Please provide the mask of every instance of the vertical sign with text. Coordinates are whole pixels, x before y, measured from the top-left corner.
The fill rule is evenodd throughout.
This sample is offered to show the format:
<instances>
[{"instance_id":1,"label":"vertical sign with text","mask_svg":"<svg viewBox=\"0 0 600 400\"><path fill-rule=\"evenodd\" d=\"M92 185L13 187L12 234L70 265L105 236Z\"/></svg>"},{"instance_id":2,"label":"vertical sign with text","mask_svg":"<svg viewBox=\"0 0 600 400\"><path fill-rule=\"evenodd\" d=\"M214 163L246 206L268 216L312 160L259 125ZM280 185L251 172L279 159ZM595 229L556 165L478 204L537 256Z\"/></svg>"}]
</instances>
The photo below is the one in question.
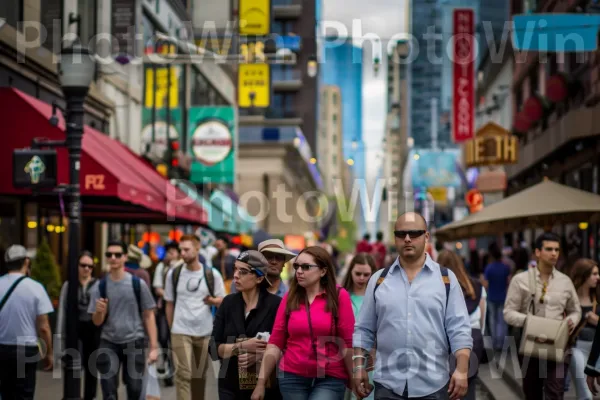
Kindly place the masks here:
<instances>
[{"instance_id":1,"label":"vertical sign with text","mask_svg":"<svg viewBox=\"0 0 600 400\"><path fill-rule=\"evenodd\" d=\"M452 127L452 135L454 143L461 143L474 138L475 134L475 45L475 14L473 8L458 8L453 10L453 22L452 43L453 55L452 59L453 75Z\"/></svg>"},{"instance_id":2,"label":"vertical sign with text","mask_svg":"<svg viewBox=\"0 0 600 400\"><path fill-rule=\"evenodd\" d=\"M134 44L136 28L136 0L112 0L111 19L112 49L112 54L116 56L120 55L132 58L134 55Z\"/></svg>"}]
</instances>

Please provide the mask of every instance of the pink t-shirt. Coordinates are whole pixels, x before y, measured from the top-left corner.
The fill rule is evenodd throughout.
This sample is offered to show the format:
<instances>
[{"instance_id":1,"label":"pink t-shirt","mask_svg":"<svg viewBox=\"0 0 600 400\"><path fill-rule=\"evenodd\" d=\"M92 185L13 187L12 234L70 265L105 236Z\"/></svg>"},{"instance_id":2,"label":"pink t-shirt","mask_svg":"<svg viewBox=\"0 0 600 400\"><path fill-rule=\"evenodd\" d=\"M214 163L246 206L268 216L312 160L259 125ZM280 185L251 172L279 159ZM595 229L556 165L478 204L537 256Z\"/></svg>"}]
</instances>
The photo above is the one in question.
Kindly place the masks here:
<instances>
[{"instance_id":1,"label":"pink t-shirt","mask_svg":"<svg viewBox=\"0 0 600 400\"><path fill-rule=\"evenodd\" d=\"M345 289L339 288L339 297L337 325L334 329L334 320L332 314L326 310L326 297L324 292L320 293L310 306L310 311L314 343L316 347L317 356L315 359L308 321L308 316L304 303L299 305L299 309L291 312L286 326L286 313L287 293L283 298L278 310L269 343L275 345L284 352L280 365L280 370L309 378L329 376L347 380L349 378L344 361L343 350L352 347L352 337L355 320L350 297ZM331 338L335 335L340 346Z\"/></svg>"}]
</instances>

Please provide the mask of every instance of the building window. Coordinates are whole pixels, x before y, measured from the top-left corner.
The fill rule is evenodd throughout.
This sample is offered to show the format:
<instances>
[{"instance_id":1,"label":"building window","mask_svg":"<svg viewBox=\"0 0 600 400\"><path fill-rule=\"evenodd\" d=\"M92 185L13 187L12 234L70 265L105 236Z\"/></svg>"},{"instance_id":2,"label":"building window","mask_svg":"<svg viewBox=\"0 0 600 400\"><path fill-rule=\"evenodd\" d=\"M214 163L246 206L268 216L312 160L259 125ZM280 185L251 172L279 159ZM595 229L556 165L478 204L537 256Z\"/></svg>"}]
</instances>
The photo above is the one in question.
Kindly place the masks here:
<instances>
[{"instance_id":1,"label":"building window","mask_svg":"<svg viewBox=\"0 0 600 400\"><path fill-rule=\"evenodd\" d=\"M52 52L59 53L61 45L60 40L63 33L62 17L63 13L63 0L47 0L41 2L40 13L41 11L40 20L41 25L45 27L46 31L46 39L40 44L44 47Z\"/></svg>"},{"instance_id":2,"label":"building window","mask_svg":"<svg viewBox=\"0 0 600 400\"><path fill-rule=\"evenodd\" d=\"M289 33L293 31L293 21L289 20L275 20L272 25L272 33L284 36L284 35L288 35Z\"/></svg>"},{"instance_id":3,"label":"building window","mask_svg":"<svg viewBox=\"0 0 600 400\"><path fill-rule=\"evenodd\" d=\"M95 50L95 43L92 41L97 33L97 9L98 11L97 0L78 0L78 12L81 18L80 37L82 43L87 44L93 53Z\"/></svg>"},{"instance_id":4,"label":"building window","mask_svg":"<svg viewBox=\"0 0 600 400\"><path fill-rule=\"evenodd\" d=\"M283 93L277 93L274 95L273 102L273 106L277 109L284 111L292 111L293 107L293 97L291 94Z\"/></svg>"},{"instance_id":5,"label":"building window","mask_svg":"<svg viewBox=\"0 0 600 400\"><path fill-rule=\"evenodd\" d=\"M332 103L335 105L337 105L338 100L338 96L337 93L334 92L332 95Z\"/></svg>"},{"instance_id":6,"label":"building window","mask_svg":"<svg viewBox=\"0 0 600 400\"><path fill-rule=\"evenodd\" d=\"M336 124L337 122L337 114L333 114L333 123Z\"/></svg>"},{"instance_id":7,"label":"building window","mask_svg":"<svg viewBox=\"0 0 600 400\"><path fill-rule=\"evenodd\" d=\"M335 153L332 158L333 165L336 166L337 164L337 156Z\"/></svg>"},{"instance_id":8,"label":"building window","mask_svg":"<svg viewBox=\"0 0 600 400\"><path fill-rule=\"evenodd\" d=\"M336 145L337 143L337 134L333 133L332 137L332 141L333 145Z\"/></svg>"},{"instance_id":9,"label":"building window","mask_svg":"<svg viewBox=\"0 0 600 400\"><path fill-rule=\"evenodd\" d=\"M0 18L5 19L7 24L16 28L19 22L23 21L23 4L24 0L2 0L0 3Z\"/></svg>"},{"instance_id":10,"label":"building window","mask_svg":"<svg viewBox=\"0 0 600 400\"><path fill-rule=\"evenodd\" d=\"M209 91L210 86L208 82L205 77L201 74L197 72L195 68L192 68L192 76L191 99L191 105L193 106L208 105Z\"/></svg>"}]
</instances>

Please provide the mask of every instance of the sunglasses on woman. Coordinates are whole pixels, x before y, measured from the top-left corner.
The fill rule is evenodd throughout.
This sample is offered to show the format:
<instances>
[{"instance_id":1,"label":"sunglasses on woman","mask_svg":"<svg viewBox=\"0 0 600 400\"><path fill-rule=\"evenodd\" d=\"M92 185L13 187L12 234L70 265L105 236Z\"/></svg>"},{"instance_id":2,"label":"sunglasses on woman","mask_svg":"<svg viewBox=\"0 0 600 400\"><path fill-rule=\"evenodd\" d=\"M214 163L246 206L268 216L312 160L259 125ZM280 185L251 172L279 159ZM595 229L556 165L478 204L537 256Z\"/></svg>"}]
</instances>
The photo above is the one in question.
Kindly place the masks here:
<instances>
[{"instance_id":1,"label":"sunglasses on woman","mask_svg":"<svg viewBox=\"0 0 600 400\"><path fill-rule=\"evenodd\" d=\"M316 264L312 264L304 263L306 264L293 263L292 267L293 265L294 270L303 269L301 270L305 272L308 271L312 268L316 268L320 267Z\"/></svg>"}]
</instances>

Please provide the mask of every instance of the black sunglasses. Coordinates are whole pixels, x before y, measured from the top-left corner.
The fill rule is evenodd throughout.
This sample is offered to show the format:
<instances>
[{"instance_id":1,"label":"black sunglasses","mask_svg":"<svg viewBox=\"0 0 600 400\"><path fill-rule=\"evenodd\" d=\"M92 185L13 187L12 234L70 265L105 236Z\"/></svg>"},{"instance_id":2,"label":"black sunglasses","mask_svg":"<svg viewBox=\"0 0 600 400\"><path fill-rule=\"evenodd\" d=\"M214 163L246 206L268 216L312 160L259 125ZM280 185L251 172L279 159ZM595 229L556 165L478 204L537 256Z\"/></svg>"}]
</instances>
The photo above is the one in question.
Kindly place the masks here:
<instances>
[{"instance_id":1,"label":"black sunglasses","mask_svg":"<svg viewBox=\"0 0 600 400\"><path fill-rule=\"evenodd\" d=\"M122 252L110 252L106 251L105 254L106 258L112 258L114 256L116 258L120 258L124 255L123 254Z\"/></svg>"},{"instance_id":2,"label":"black sunglasses","mask_svg":"<svg viewBox=\"0 0 600 400\"><path fill-rule=\"evenodd\" d=\"M79 267L84 268L93 269L94 267L94 265L92 264L79 263Z\"/></svg>"},{"instance_id":3,"label":"black sunglasses","mask_svg":"<svg viewBox=\"0 0 600 400\"><path fill-rule=\"evenodd\" d=\"M309 264L307 263L303 264L293 263L293 266L294 270L303 269L301 270L305 272L309 270L311 269L309 268L318 267L316 268L320 267L316 264Z\"/></svg>"},{"instance_id":4,"label":"black sunglasses","mask_svg":"<svg viewBox=\"0 0 600 400\"><path fill-rule=\"evenodd\" d=\"M424 230L398 230L393 232L396 238L404 239L407 235L412 239L418 238L419 237L425 234L427 232Z\"/></svg>"}]
</instances>

